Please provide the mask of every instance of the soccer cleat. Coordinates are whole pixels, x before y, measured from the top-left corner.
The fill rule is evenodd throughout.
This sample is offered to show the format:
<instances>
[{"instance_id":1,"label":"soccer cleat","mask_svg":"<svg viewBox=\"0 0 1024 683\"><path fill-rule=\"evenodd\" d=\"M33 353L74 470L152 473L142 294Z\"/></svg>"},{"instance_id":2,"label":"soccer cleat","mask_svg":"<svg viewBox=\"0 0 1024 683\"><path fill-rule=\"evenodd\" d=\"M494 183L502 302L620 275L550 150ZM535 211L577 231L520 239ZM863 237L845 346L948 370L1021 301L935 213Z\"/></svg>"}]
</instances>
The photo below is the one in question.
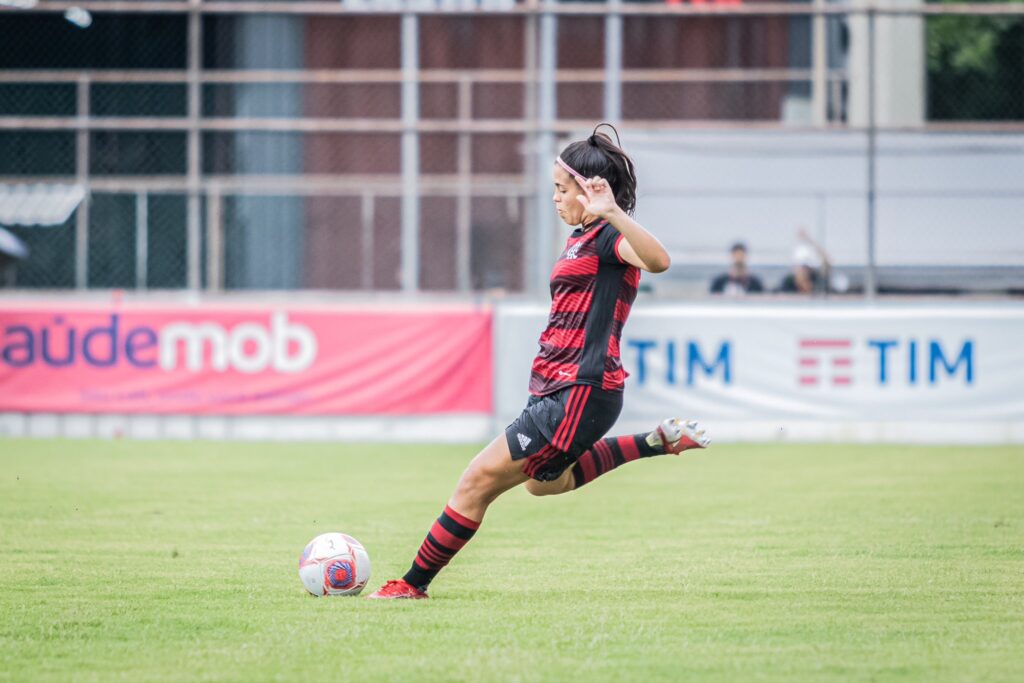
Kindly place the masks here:
<instances>
[{"instance_id":1,"label":"soccer cleat","mask_svg":"<svg viewBox=\"0 0 1024 683\"><path fill-rule=\"evenodd\" d=\"M710 445L710 438L695 420L682 421L678 418L668 418L661 423L655 431L666 453L678 454L686 450L698 448L703 449Z\"/></svg>"},{"instance_id":2,"label":"soccer cleat","mask_svg":"<svg viewBox=\"0 0 1024 683\"><path fill-rule=\"evenodd\" d=\"M429 597L426 592L410 584L401 578L397 580L389 580L379 589L367 597L370 599L425 599Z\"/></svg>"}]
</instances>

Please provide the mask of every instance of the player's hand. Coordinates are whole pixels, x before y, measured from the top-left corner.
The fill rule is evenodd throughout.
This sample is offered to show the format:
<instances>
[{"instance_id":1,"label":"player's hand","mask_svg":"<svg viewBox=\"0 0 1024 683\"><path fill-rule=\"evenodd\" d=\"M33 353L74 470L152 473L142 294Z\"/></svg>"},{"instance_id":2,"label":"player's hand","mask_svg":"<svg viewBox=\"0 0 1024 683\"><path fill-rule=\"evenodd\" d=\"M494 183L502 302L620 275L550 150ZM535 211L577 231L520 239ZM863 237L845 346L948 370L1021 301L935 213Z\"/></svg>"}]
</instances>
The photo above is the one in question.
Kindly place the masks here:
<instances>
[{"instance_id":1,"label":"player's hand","mask_svg":"<svg viewBox=\"0 0 1024 683\"><path fill-rule=\"evenodd\" d=\"M618 208L615 199L608 182L599 176L595 176L579 184L586 195L577 195L576 199L580 202L587 214L601 218L607 218L610 213Z\"/></svg>"}]
</instances>

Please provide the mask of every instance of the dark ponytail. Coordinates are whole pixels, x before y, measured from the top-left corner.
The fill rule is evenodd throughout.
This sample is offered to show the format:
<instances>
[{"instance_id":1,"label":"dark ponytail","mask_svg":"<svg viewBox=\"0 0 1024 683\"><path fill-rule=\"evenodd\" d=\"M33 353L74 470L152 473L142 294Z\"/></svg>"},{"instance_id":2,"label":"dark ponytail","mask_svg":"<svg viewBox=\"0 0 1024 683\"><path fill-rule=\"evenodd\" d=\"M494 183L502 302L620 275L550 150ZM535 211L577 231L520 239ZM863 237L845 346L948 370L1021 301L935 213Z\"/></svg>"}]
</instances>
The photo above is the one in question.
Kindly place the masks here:
<instances>
[{"instance_id":1,"label":"dark ponytail","mask_svg":"<svg viewBox=\"0 0 1024 683\"><path fill-rule=\"evenodd\" d=\"M617 130L609 123L600 123L595 128L591 136L585 140L574 142L567 146L560 155L563 161L586 178L600 176L608 181L618 206L628 214L632 216L636 203L636 192L637 182L633 162L617 143L619 139ZM604 126L610 127L615 134L616 142L613 142L610 136L598 130Z\"/></svg>"}]
</instances>

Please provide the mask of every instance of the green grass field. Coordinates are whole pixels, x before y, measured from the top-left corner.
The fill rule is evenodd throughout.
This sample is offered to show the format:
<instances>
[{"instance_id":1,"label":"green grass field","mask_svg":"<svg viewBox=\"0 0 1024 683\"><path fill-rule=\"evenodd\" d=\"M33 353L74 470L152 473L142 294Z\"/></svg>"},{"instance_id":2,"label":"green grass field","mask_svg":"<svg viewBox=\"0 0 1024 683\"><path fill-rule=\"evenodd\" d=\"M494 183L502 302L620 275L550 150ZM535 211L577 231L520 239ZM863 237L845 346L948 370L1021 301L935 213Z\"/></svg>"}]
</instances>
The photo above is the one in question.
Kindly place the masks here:
<instances>
[{"instance_id":1,"label":"green grass field","mask_svg":"<svg viewBox=\"0 0 1024 683\"><path fill-rule=\"evenodd\" d=\"M497 501L477 536L432 585L430 601L383 602L306 596L296 575L298 554L311 537L324 531L347 531L366 544L374 564L371 587L402 574L475 447L429 447L0 440L0 679L7 680L634 681L886 681L1024 681L1024 449L757 445L717 446L707 453L633 463L570 495L539 500L518 489Z\"/></svg>"}]
</instances>

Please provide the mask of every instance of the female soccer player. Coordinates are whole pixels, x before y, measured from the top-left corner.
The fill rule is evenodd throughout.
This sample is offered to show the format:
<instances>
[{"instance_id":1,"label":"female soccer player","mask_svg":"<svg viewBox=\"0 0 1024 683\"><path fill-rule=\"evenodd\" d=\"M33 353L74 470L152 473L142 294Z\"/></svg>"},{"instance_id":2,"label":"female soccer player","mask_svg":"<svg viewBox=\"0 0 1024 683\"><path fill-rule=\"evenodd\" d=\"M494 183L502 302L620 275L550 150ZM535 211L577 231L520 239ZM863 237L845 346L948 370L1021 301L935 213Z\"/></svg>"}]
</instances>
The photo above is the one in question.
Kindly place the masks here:
<instances>
[{"instance_id":1,"label":"female soccer player","mask_svg":"<svg viewBox=\"0 0 1024 683\"><path fill-rule=\"evenodd\" d=\"M476 533L487 509L502 493L525 482L527 490L534 495L555 495L575 490L614 468L640 458L706 447L710 440L695 422L669 418L650 433L601 439L620 414L625 376L619 354L621 332L637 292L641 270L659 274L670 266L670 257L660 242L632 218L636 196L636 179L632 160L606 135L597 130L588 139L569 144L553 164L554 205L563 222L575 227L553 269L551 280L552 305L547 327L540 338L540 351L533 364L529 390L531 395L522 414L470 462L441 516L435 521L404 578L387 582L369 598L427 598L426 589L435 576Z\"/></svg>"}]
</instances>

